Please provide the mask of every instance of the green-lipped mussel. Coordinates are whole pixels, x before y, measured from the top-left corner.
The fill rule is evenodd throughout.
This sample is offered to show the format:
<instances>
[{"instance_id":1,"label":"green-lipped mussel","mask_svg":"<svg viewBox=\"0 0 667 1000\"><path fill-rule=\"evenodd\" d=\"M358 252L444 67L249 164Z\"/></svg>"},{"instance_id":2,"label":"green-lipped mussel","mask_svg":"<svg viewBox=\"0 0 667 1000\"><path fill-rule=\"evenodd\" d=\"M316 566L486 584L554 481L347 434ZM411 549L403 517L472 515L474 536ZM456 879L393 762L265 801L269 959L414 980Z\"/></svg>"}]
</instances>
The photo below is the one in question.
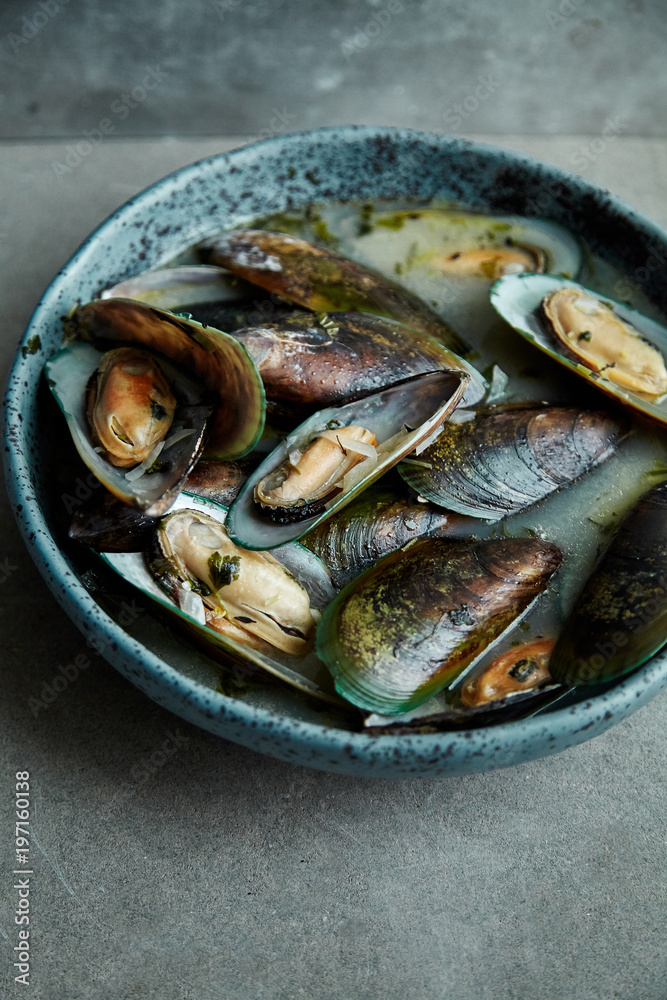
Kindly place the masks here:
<instances>
[{"instance_id":1,"label":"green-lipped mussel","mask_svg":"<svg viewBox=\"0 0 667 1000\"><path fill-rule=\"evenodd\" d=\"M515 275L500 279L493 287L491 301L497 312L529 342L594 386L627 406L663 423L667 423L667 370L664 365L667 354L667 328L647 316L573 282L548 275Z\"/></svg>"},{"instance_id":2,"label":"green-lipped mussel","mask_svg":"<svg viewBox=\"0 0 667 1000\"><path fill-rule=\"evenodd\" d=\"M120 499L155 517L167 510L205 447L208 458L233 459L253 449L263 430L265 402L261 377L245 349L233 338L180 317L134 302L111 298L78 307L66 319L66 333L72 340L45 365L48 382L65 416L79 455L104 486ZM102 350L120 342L124 346Z\"/></svg>"},{"instance_id":3,"label":"green-lipped mussel","mask_svg":"<svg viewBox=\"0 0 667 1000\"><path fill-rule=\"evenodd\" d=\"M517 407L490 407L477 413L457 414L471 417L460 422L448 422L435 442L422 452L417 461L408 461L399 467L400 475L418 494L440 506L471 516L495 520L524 509L572 482L611 456L623 432L619 422L604 412L581 410L573 407L535 406L525 405Z\"/></svg>"},{"instance_id":4,"label":"green-lipped mussel","mask_svg":"<svg viewBox=\"0 0 667 1000\"><path fill-rule=\"evenodd\" d=\"M298 312L285 318L234 331L234 336L244 345L255 362L264 382L270 419L294 422L294 415L306 415L323 407L356 400L416 374L461 367L462 362L430 334L400 323L366 313L334 312L318 314ZM480 399L484 392L483 379L471 365L464 367L472 379L466 394L466 403Z\"/></svg>"},{"instance_id":5,"label":"green-lipped mussel","mask_svg":"<svg viewBox=\"0 0 667 1000\"><path fill-rule=\"evenodd\" d=\"M422 539L386 557L346 587L325 612L317 632L317 651L331 670L339 693L364 710L391 715L409 711L431 698L477 660L526 611L545 588L561 561L561 552L554 544L531 538L491 539L433 539Z\"/></svg>"},{"instance_id":6,"label":"green-lipped mussel","mask_svg":"<svg viewBox=\"0 0 667 1000\"><path fill-rule=\"evenodd\" d=\"M291 545L269 554L240 549L230 541L224 526L227 511L215 503L184 493L175 502L170 512L159 522L146 553L105 553L101 558L128 581L168 611L174 623L183 625L208 652L265 670L306 693L325 700L338 702L327 672L312 650L316 623L323 609L335 595L326 569L314 554L299 545Z\"/></svg>"},{"instance_id":7,"label":"green-lipped mussel","mask_svg":"<svg viewBox=\"0 0 667 1000\"><path fill-rule=\"evenodd\" d=\"M328 567L336 584L343 587L387 554L420 537L473 534L478 522L458 514L435 509L427 503L416 502L401 494L399 488L385 485L385 479L368 489L340 512L309 531L302 539L302 543L316 553Z\"/></svg>"},{"instance_id":8,"label":"green-lipped mussel","mask_svg":"<svg viewBox=\"0 0 667 1000\"><path fill-rule=\"evenodd\" d=\"M318 247L300 238L261 230L236 230L202 241L199 247L203 260L228 269L243 278L293 302L318 312L339 311L360 311L372 313L404 323L424 331L439 340L450 350L459 354L466 351L465 343L453 329L420 298L399 284L330 249Z\"/></svg>"},{"instance_id":9,"label":"green-lipped mussel","mask_svg":"<svg viewBox=\"0 0 667 1000\"><path fill-rule=\"evenodd\" d=\"M564 625L550 661L550 672L557 681L582 685L598 684L621 676L642 664L667 642L667 484L663 483L644 494L630 509L613 535L597 566L586 583Z\"/></svg>"},{"instance_id":10,"label":"green-lipped mussel","mask_svg":"<svg viewBox=\"0 0 667 1000\"><path fill-rule=\"evenodd\" d=\"M228 528L231 537L239 544L248 548L267 549L296 539L342 508L432 434L455 408L467 386L467 375L456 371L442 371L418 376L352 403L319 411L294 430L249 477L230 509ZM320 448L327 453L326 470L320 477L317 473ZM278 494L289 478L290 494L285 503ZM364 434L373 436L377 445L358 441ZM360 429L351 436L350 427Z\"/></svg>"}]
</instances>

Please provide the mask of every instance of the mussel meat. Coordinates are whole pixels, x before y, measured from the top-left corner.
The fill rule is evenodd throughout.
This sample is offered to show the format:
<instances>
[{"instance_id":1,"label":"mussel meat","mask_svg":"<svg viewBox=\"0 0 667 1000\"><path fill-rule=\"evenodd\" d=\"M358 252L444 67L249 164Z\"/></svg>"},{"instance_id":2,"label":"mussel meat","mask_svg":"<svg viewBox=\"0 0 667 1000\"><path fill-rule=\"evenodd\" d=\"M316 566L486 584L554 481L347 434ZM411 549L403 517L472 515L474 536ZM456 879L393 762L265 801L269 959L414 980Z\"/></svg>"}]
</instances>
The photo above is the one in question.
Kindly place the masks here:
<instances>
[{"instance_id":1,"label":"mussel meat","mask_svg":"<svg viewBox=\"0 0 667 1000\"><path fill-rule=\"evenodd\" d=\"M609 380L623 388L657 397L667 392L667 373L663 354L629 323L620 318L609 304L578 287L565 287L549 292L542 301L542 313L547 326L576 359L584 363L593 372L605 372Z\"/></svg>"},{"instance_id":2,"label":"mussel meat","mask_svg":"<svg viewBox=\"0 0 667 1000\"><path fill-rule=\"evenodd\" d=\"M269 516L281 523L310 518L325 511L325 502L344 491L346 476L367 457L377 462L377 441L375 434L363 427L351 425L320 431L301 450L297 449L290 453L288 460L257 483L254 492L255 502Z\"/></svg>"},{"instance_id":3,"label":"mussel meat","mask_svg":"<svg viewBox=\"0 0 667 1000\"><path fill-rule=\"evenodd\" d=\"M461 703L468 708L477 708L518 693L536 689L550 682L549 660L555 644L554 640L542 639L512 648L494 659L482 672L467 678L460 691Z\"/></svg>"},{"instance_id":4,"label":"mussel meat","mask_svg":"<svg viewBox=\"0 0 667 1000\"><path fill-rule=\"evenodd\" d=\"M207 626L238 641L254 644L258 639L286 652L298 655L306 651L313 638L315 622L307 592L294 575L270 554L240 549L231 542L223 525L209 515L193 509L181 509L166 516L160 523L148 564L157 582L184 609L198 607Z\"/></svg>"},{"instance_id":5,"label":"mussel meat","mask_svg":"<svg viewBox=\"0 0 667 1000\"><path fill-rule=\"evenodd\" d=\"M435 442L423 451L417 460L409 460L399 466L400 475L421 496L447 509L490 520L496 520L529 507L557 489L569 484L608 458L613 452L622 434L618 421L602 411L586 411L571 407L527 406L493 407L469 415L473 418L462 422L448 422Z\"/></svg>"},{"instance_id":6,"label":"mussel meat","mask_svg":"<svg viewBox=\"0 0 667 1000\"><path fill-rule=\"evenodd\" d=\"M559 682L589 685L609 681L625 674L643 663L667 642L667 484L663 483L644 494L625 516L611 538L609 544L576 601L573 610L564 625L550 661L550 673Z\"/></svg>"},{"instance_id":7,"label":"mussel meat","mask_svg":"<svg viewBox=\"0 0 667 1000\"><path fill-rule=\"evenodd\" d=\"M452 681L527 611L561 563L559 547L536 538L480 539L421 539L387 556L344 589L325 611L317 633L317 651L332 672L338 692L363 709L388 715L409 711L427 700Z\"/></svg>"},{"instance_id":8,"label":"mussel meat","mask_svg":"<svg viewBox=\"0 0 667 1000\"><path fill-rule=\"evenodd\" d=\"M133 467L145 461L166 437L173 422L177 402L156 359L145 351L127 347L111 350L104 355L87 389L86 415L94 443L101 446L101 456L117 467Z\"/></svg>"}]
</instances>

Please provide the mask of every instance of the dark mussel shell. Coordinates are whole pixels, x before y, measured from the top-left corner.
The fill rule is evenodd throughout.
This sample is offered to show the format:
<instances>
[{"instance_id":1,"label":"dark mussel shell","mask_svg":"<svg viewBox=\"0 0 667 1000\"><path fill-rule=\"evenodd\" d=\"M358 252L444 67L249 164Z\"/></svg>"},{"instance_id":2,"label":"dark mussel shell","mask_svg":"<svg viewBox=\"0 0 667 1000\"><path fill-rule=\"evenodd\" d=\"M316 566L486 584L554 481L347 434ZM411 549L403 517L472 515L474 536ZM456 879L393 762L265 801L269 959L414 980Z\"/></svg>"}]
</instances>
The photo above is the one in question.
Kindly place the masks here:
<instances>
[{"instance_id":1,"label":"dark mussel shell","mask_svg":"<svg viewBox=\"0 0 667 1000\"><path fill-rule=\"evenodd\" d=\"M497 520L531 506L554 491L569 484L611 456L625 430L620 423L604 411L585 411L574 407L539 406L493 407L478 412L473 419L463 422L448 422L435 442L421 453L418 461L401 464L399 471L404 480L423 497L443 507L465 514L490 520Z\"/></svg>"},{"instance_id":2,"label":"dark mussel shell","mask_svg":"<svg viewBox=\"0 0 667 1000\"><path fill-rule=\"evenodd\" d=\"M371 487L338 514L309 531L300 542L313 551L328 567L337 586L344 586L384 556L414 540L422 537L471 534L474 529L474 521L454 513L437 510L429 505L410 500L384 485L384 481Z\"/></svg>"},{"instance_id":3,"label":"dark mussel shell","mask_svg":"<svg viewBox=\"0 0 667 1000\"><path fill-rule=\"evenodd\" d=\"M555 680L581 685L591 685L612 680L641 665L667 642L667 484L661 484L644 494L623 518L597 566L581 592L564 626L550 661L550 671Z\"/></svg>"},{"instance_id":4,"label":"dark mussel shell","mask_svg":"<svg viewBox=\"0 0 667 1000\"><path fill-rule=\"evenodd\" d=\"M262 377L267 397L267 412L272 420L308 414L329 405L356 400L412 376L441 369L458 369L462 361L431 335L396 322L366 313L332 312L315 316L311 313L295 312L286 318L233 332L235 338L241 342L255 362ZM482 378L474 369L468 369L476 384L472 389L478 399L483 392Z\"/></svg>"},{"instance_id":5,"label":"dark mussel shell","mask_svg":"<svg viewBox=\"0 0 667 1000\"><path fill-rule=\"evenodd\" d=\"M522 615L545 588L561 561L561 552L554 544L533 538L479 539L423 539L389 555L343 590L327 608L317 631L317 653L332 672L338 692L360 708L388 715L409 711L428 700L469 666Z\"/></svg>"},{"instance_id":6,"label":"dark mussel shell","mask_svg":"<svg viewBox=\"0 0 667 1000\"><path fill-rule=\"evenodd\" d=\"M237 230L201 242L198 249L205 262L224 267L243 278L269 291L315 311L365 311L396 320L429 333L457 354L466 352L467 347L455 331L416 295L400 285L352 260L331 250L318 247L300 238L261 230Z\"/></svg>"}]
</instances>

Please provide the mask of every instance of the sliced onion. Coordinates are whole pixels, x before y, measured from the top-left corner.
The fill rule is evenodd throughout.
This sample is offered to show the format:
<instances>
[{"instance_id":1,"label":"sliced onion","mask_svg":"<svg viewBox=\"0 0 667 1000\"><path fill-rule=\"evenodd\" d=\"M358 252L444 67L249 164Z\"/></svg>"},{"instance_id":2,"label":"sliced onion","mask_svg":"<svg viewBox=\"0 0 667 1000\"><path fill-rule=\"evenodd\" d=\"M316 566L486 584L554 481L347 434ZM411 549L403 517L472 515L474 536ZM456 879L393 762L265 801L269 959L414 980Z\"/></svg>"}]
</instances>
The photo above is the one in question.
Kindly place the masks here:
<instances>
[{"instance_id":1,"label":"sliced onion","mask_svg":"<svg viewBox=\"0 0 667 1000\"><path fill-rule=\"evenodd\" d=\"M133 482L142 476L146 470L150 468L156 460L165 446L165 442L161 440L155 447L144 461L134 468L125 473L125 477L128 481Z\"/></svg>"},{"instance_id":2,"label":"sliced onion","mask_svg":"<svg viewBox=\"0 0 667 1000\"><path fill-rule=\"evenodd\" d=\"M318 436L339 445L343 451L350 451L364 455L369 458L377 458L377 451L376 447L370 444L356 440L350 437L345 436L341 431L331 430L323 430Z\"/></svg>"},{"instance_id":3,"label":"sliced onion","mask_svg":"<svg viewBox=\"0 0 667 1000\"><path fill-rule=\"evenodd\" d=\"M171 447L179 442L195 433L195 428L183 428L174 431L165 439L164 446L165 450Z\"/></svg>"},{"instance_id":4,"label":"sliced onion","mask_svg":"<svg viewBox=\"0 0 667 1000\"><path fill-rule=\"evenodd\" d=\"M378 464L377 456L366 458L352 468L344 477L341 484L342 491L346 493L364 479Z\"/></svg>"},{"instance_id":5,"label":"sliced onion","mask_svg":"<svg viewBox=\"0 0 667 1000\"><path fill-rule=\"evenodd\" d=\"M176 592L176 597L179 608L200 624L206 625L206 620L204 604L200 595L192 591L179 587Z\"/></svg>"}]
</instances>

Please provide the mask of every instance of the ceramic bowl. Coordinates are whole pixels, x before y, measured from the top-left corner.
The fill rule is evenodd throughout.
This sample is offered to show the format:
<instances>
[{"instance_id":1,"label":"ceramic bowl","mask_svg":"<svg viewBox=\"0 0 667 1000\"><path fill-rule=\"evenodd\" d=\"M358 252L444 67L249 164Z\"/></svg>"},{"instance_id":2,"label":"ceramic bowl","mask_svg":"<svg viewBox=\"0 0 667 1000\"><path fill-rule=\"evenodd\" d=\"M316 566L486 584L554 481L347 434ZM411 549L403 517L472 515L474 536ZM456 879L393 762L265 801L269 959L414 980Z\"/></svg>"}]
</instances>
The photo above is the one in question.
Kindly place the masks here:
<instances>
[{"instance_id":1,"label":"ceramic bowl","mask_svg":"<svg viewBox=\"0 0 667 1000\"><path fill-rule=\"evenodd\" d=\"M645 704L667 685L667 657L661 653L637 671L602 691L579 693L577 702L522 721L469 732L375 737L347 730L335 715L303 700L297 693L274 685L252 700L230 697L216 690L218 674L213 664L169 628L150 608L137 607L128 594L103 592L94 566L66 543L61 521L63 497L54 487L43 411L49 404L42 379L43 361L60 345L60 316L74 301L93 299L102 287L159 264L200 238L244 219L328 199L450 198L485 211L549 217L577 231L595 251L629 276L639 277L651 255L667 255L667 233L615 197L575 176L508 150L462 140L392 128L345 127L279 137L201 161L170 175L128 202L93 233L49 286L30 322L10 376L6 412L6 463L8 487L20 527L32 557L60 604L98 651L154 701L198 726L271 756L326 770L362 776L433 777L496 769L551 754L595 737ZM649 292L656 305L667 311L667 283L655 281ZM84 494L88 487L83 479L77 488Z\"/></svg>"}]
</instances>

